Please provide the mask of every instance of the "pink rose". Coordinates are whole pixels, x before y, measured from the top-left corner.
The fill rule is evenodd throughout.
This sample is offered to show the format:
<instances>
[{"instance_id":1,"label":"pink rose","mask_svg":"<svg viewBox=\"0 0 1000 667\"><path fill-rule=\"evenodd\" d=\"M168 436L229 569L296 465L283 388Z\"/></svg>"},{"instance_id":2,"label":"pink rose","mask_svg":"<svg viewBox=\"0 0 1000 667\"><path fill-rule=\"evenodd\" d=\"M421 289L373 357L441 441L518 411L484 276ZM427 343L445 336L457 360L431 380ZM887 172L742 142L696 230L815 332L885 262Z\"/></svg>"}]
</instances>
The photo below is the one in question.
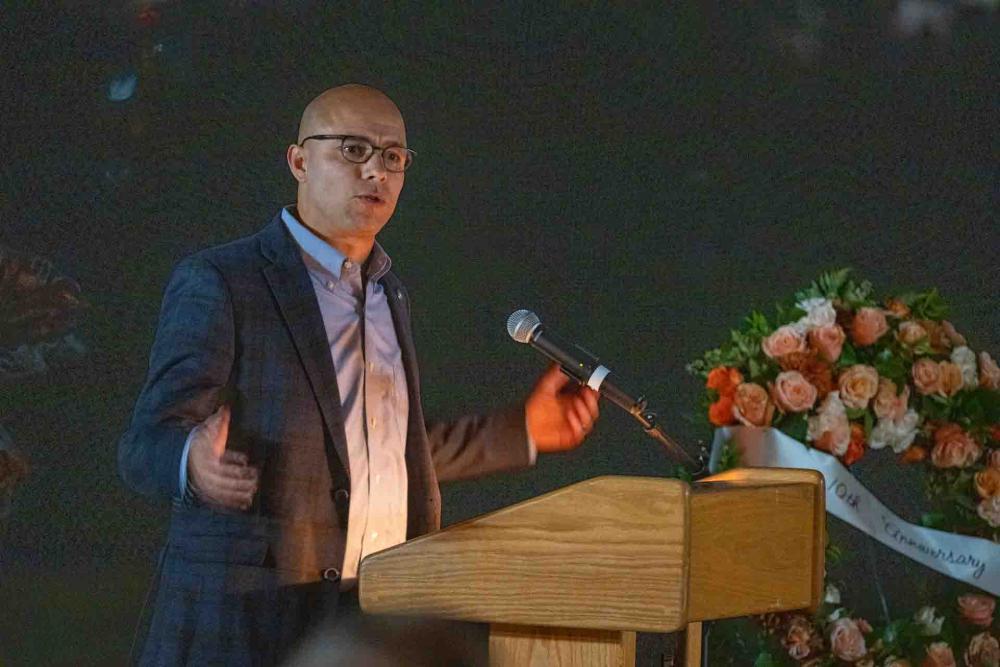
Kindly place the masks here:
<instances>
[{"instance_id":1,"label":"pink rose","mask_svg":"<svg viewBox=\"0 0 1000 667\"><path fill-rule=\"evenodd\" d=\"M817 397L817 390L799 371L787 371L779 374L771 388L771 396L778 407L787 413L794 413L807 411L814 405Z\"/></svg>"},{"instance_id":2,"label":"pink rose","mask_svg":"<svg viewBox=\"0 0 1000 667\"><path fill-rule=\"evenodd\" d=\"M907 659L903 658L898 658L894 656L889 656L884 663L882 667L911 667L911 663Z\"/></svg>"},{"instance_id":3,"label":"pink rose","mask_svg":"<svg viewBox=\"0 0 1000 667\"><path fill-rule=\"evenodd\" d=\"M808 340L813 349L816 350L820 357L831 363L835 362L839 359L846 336L844 330L838 324L828 324L811 330L808 334Z\"/></svg>"},{"instance_id":4,"label":"pink rose","mask_svg":"<svg viewBox=\"0 0 1000 667\"><path fill-rule=\"evenodd\" d=\"M980 353L979 358L980 376L979 381L981 387L994 390L1000 389L1000 367L991 357L986 351Z\"/></svg>"},{"instance_id":5,"label":"pink rose","mask_svg":"<svg viewBox=\"0 0 1000 667\"><path fill-rule=\"evenodd\" d=\"M976 441L957 424L948 423L938 427L934 434L935 443L931 455L931 460L934 466L940 468L964 468L972 465L980 457L981 449Z\"/></svg>"},{"instance_id":6,"label":"pink rose","mask_svg":"<svg viewBox=\"0 0 1000 667\"><path fill-rule=\"evenodd\" d=\"M992 624L996 601L992 596L974 593L970 593L960 596L957 601L958 608L963 618L973 625L984 627L988 627Z\"/></svg>"},{"instance_id":7,"label":"pink rose","mask_svg":"<svg viewBox=\"0 0 1000 667\"><path fill-rule=\"evenodd\" d=\"M791 353L806 351L806 340L800 332L790 325L786 325L781 327L774 332L762 341L761 346L764 353L771 359L777 359Z\"/></svg>"},{"instance_id":8,"label":"pink rose","mask_svg":"<svg viewBox=\"0 0 1000 667\"><path fill-rule=\"evenodd\" d=\"M750 426L767 426L771 423L775 407L771 401L766 390L757 383L743 383L737 389L734 397L733 416L743 424Z\"/></svg>"},{"instance_id":9,"label":"pink rose","mask_svg":"<svg viewBox=\"0 0 1000 667\"><path fill-rule=\"evenodd\" d=\"M986 461L986 465L991 468L1000 469L1000 448L999 449L991 451Z\"/></svg>"},{"instance_id":10,"label":"pink rose","mask_svg":"<svg viewBox=\"0 0 1000 667\"><path fill-rule=\"evenodd\" d=\"M954 347L965 346L967 342L964 336L959 333L949 321L945 320L941 322L941 326L946 336Z\"/></svg>"},{"instance_id":11,"label":"pink rose","mask_svg":"<svg viewBox=\"0 0 1000 667\"><path fill-rule=\"evenodd\" d=\"M791 621L782 644L788 652L789 656L796 660L801 660L809 656L813 649L818 647L821 643L821 639L816 636L813 626L805 617L796 615Z\"/></svg>"},{"instance_id":12,"label":"pink rose","mask_svg":"<svg viewBox=\"0 0 1000 667\"><path fill-rule=\"evenodd\" d=\"M873 367L861 364L851 366L838 377L838 386L841 399L845 406L856 409L863 409L867 407L869 402L877 393L879 385L879 374Z\"/></svg>"},{"instance_id":13,"label":"pink rose","mask_svg":"<svg viewBox=\"0 0 1000 667\"><path fill-rule=\"evenodd\" d=\"M954 396L957 392L963 388L963 380L961 368L955 363L948 361L943 361L939 363L941 373L940 376L939 393L947 397Z\"/></svg>"},{"instance_id":14,"label":"pink rose","mask_svg":"<svg viewBox=\"0 0 1000 667\"><path fill-rule=\"evenodd\" d=\"M924 661L922 662L921 667L957 667L952 649L944 642L934 642L926 648L927 655Z\"/></svg>"},{"instance_id":15,"label":"pink rose","mask_svg":"<svg viewBox=\"0 0 1000 667\"><path fill-rule=\"evenodd\" d=\"M889 326L882 310L876 308L866 307L858 310L851 324L851 333L852 339L857 345L862 347L871 345L889 331Z\"/></svg>"},{"instance_id":16,"label":"pink rose","mask_svg":"<svg viewBox=\"0 0 1000 667\"><path fill-rule=\"evenodd\" d=\"M990 498L981 500L977 507L977 515L981 518L992 528L1000 528L1000 496L995 496Z\"/></svg>"},{"instance_id":17,"label":"pink rose","mask_svg":"<svg viewBox=\"0 0 1000 667\"><path fill-rule=\"evenodd\" d=\"M851 439L850 423L847 417L845 406L840 399L839 392L835 391L829 393L819 407L816 415L808 418L807 440L811 442L813 446L836 456L842 456L847 452Z\"/></svg>"},{"instance_id":18,"label":"pink rose","mask_svg":"<svg viewBox=\"0 0 1000 667\"><path fill-rule=\"evenodd\" d=\"M912 321L906 321L900 324L897 336L900 342L908 346L914 346L922 339L928 336L926 329L916 322Z\"/></svg>"},{"instance_id":19,"label":"pink rose","mask_svg":"<svg viewBox=\"0 0 1000 667\"><path fill-rule=\"evenodd\" d=\"M855 661L865 657L867 650L862 630L854 619L842 618L832 622L830 633L830 644L832 653L839 659L847 661Z\"/></svg>"},{"instance_id":20,"label":"pink rose","mask_svg":"<svg viewBox=\"0 0 1000 667\"><path fill-rule=\"evenodd\" d=\"M907 411L910 393L910 389L907 385L901 393L897 393L897 386L893 381L880 377L878 390L873 403L874 412L879 419L888 419L894 421L900 421Z\"/></svg>"},{"instance_id":21,"label":"pink rose","mask_svg":"<svg viewBox=\"0 0 1000 667\"><path fill-rule=\"evenodd\" d=\"M996 667L1000 666L1000 642L988 632L983 632L972 637L969 645L965 653L965 663L970 667Z\"/></svg>"},{"instance_id":22,"label":"pink rose","mask_svg":"<svg viewBox=\"0 0 1000 667\"><path fill-rule=\"evenodd\" d=\"M928 358L921 358L913 365L911 373L917 390L920 394L925 395L936 393L939 391L941 379L941 368L937 362Z\"/></svg>"}]
</instances>

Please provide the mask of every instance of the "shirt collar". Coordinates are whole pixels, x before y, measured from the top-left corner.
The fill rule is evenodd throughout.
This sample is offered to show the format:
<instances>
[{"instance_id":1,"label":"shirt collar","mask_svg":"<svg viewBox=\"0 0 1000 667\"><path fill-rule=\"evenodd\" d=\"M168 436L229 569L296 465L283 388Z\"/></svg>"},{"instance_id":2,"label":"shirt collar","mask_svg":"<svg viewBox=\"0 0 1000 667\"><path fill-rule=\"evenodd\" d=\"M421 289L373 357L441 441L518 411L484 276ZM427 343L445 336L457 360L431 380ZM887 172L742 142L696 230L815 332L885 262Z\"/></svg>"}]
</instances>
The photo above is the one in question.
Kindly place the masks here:
<instances>
[{"instance_id":1,"label":"shirt collar","mask_svg":"<svg viewBox=\"0 0 1000 667\"><path fill-rule=\"evenodd\" d=\"M338 280L340 280L341 272L345 261L349 261L341 252L318 236L298 220L294 205L290 205L283 208L281 214L282 219L291 234L303 253ZM376 240L367 263L368 267L367 276L369 281L376 281L388 272L391 266L391 260Z\"/></svg>"}]
</instances>

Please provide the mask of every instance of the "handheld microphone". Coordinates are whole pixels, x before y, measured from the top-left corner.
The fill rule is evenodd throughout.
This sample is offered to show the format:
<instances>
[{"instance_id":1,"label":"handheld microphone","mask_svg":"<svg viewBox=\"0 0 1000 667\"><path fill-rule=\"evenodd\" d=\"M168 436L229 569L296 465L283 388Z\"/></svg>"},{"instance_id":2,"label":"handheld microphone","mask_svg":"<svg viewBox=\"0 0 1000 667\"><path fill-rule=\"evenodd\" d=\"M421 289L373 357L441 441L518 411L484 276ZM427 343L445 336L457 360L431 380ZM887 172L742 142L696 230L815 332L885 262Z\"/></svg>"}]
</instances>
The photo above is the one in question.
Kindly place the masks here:
<instances>
[{"instance_id":1,"label":"handheld microphone","mask_svg":"<svg viewBox=\"0 0 1000 667\"><path fill-rule=\"evenodd\" d=\"M673 456L690 465L698 466L697 474L703 470L704 466L664 433L656 423L656 415L647 409L646 400L641 396L635 398L628 392L620 388L609 379L611 371L600 363L597 357L577 345L565 342L545 328L536 314L531 311L522 309L514 312L507 318L507 333L517 342L530 345L558 364L566 374L596 391L603 397L631 414L643 427L646 433L666 446Z\"/></svg>"}]
</instances>

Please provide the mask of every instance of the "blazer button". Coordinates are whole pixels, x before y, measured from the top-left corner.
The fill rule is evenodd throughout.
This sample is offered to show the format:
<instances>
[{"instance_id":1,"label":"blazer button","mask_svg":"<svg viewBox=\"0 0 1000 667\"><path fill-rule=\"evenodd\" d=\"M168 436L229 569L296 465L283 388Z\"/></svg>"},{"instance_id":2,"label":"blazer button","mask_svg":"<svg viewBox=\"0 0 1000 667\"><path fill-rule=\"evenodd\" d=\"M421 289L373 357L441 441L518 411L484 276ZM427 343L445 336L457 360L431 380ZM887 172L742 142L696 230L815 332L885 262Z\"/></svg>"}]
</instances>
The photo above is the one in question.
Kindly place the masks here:
<instances>
[{"instance_id":1,"label":"blazer button","mask_svg":"<svg viewBox=\"0 0 1000 667\"><path fill-rule=\"evenodd\" d=\"M343 488L339 488L332 492L332 497L335 503L339 505L347 503L349 499L349 494L348 490Z\"/></svg>"},{"instance_id":2,"label":"blazer button","mask_svg":"<svg viewBox=\"0 0 1000 667\"><path fill-rule=\"evenodd\" d=\"M340 571L336 568L330 567L332 568L326 568L322 573L322 578L327 581L332 582L338 582L341 577Z\"/></svg>"}]
</instances>

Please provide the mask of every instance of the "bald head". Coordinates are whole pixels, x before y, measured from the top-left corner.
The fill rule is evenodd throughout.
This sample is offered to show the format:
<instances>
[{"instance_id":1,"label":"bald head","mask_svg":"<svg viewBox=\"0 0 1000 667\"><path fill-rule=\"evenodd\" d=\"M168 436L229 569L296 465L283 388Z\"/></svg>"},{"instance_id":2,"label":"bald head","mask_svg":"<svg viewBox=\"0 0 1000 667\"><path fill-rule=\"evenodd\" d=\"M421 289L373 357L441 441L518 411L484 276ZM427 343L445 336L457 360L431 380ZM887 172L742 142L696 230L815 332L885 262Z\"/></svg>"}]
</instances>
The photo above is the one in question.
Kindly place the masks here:
<instances>
[{"instance_id":1,"label":"bald head","mask_svg":"<svg viewBox=\"0 0 1000 667\"><path fill-rule=\"evenodd\" d=\"M401 133L400 141L405 146L405 127L401 113L393 101L381 91L367 85L351 83L339 86L326 90L311 101L304 110L300 121L298 133L298 142L311 135L330 132L338 123L355 119L359 117L377 119L385 123L396 125Z\"/></svg>"}]
</instances>

